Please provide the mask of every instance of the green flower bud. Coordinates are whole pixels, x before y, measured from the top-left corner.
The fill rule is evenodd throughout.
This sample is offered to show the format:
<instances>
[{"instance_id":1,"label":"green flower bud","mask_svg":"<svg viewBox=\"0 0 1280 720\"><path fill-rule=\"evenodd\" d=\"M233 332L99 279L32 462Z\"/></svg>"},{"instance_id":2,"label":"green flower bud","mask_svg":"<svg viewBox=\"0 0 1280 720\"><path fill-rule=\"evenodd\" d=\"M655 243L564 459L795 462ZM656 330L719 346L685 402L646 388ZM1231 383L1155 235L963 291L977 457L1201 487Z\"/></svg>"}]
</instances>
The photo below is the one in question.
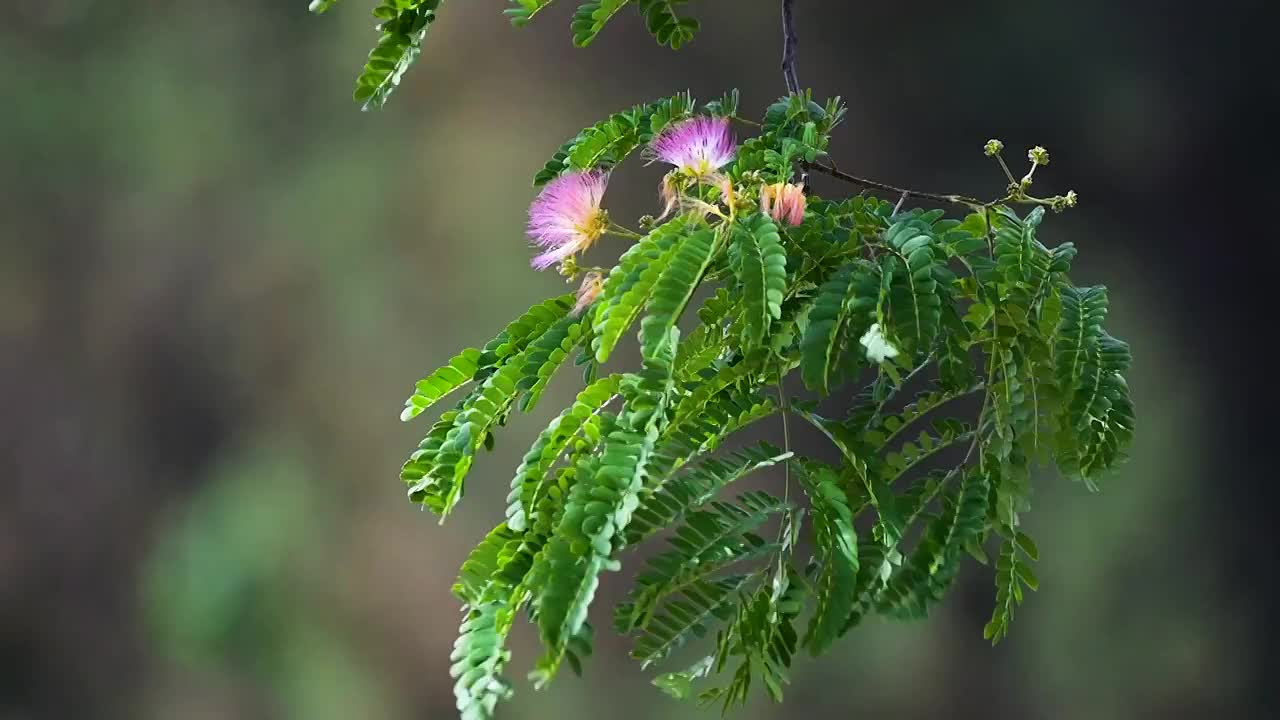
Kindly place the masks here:
<instances>
[{"instance_id":1,"label":"green flower bud","mask_svg":"<svg viewBox=\"0 0 1280 720\"><path fill-rule=\"evenodd\" d=\"M989 157L993 157L1001 153L1005 145L999 139L991 139L986 144L984 150L985 155Z\"/></svg>"},{"instance_id":2,"label":"green flower bud","mask_svg":"<svg viewBox=\"0 0 1280 720\"><path fill-rule=\"evenodd\" d=\"M1041 166L1045 166L1049 164L1049 153L1043 146L1036 146L1028 151L1028 158L1034 165Z\"/></svg>"}]
</instances>

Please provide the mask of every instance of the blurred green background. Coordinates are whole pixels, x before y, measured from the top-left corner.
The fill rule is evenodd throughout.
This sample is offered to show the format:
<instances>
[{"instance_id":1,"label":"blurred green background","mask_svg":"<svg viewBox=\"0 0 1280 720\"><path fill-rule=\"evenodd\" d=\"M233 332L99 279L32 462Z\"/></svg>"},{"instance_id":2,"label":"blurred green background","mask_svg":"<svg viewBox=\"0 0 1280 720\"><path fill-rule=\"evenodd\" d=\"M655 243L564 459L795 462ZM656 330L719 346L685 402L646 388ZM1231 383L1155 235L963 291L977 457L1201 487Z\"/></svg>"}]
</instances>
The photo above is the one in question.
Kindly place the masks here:
<instances>
[{"instance_id":1,"label":"blurred green background","mask_svg":"<svg viewBox=\"0 0 1280 720\"><path fill-rule=\"evenodd\" d=\"M589 50L569 44L570 3L548 11L523 32L507 27L500 1L447 3L420 62L385 111L361 114L350 100L351 82L374 38L367 0L345 0L323 18L308 17L305 2L21 0L0 10L0 600L0 718L448 718L454 713L447 659L459 617L448 587L465 552L500 516L510 471L539 428L576 389L567 371L533 417L517 418L479 464L463 506L445 529L407 503L396 470L425 427L396 420L412 382L463 346L482 342L534 301L564 289L560 277L528 270L523 225L532 175L564 139L613 111L686 88L705 100L738 86L748 116L782 93L776 1L694 2L705 31L677 54L655 46L632 13L623 13ZM851 113L832 150L842 169L921 189L994 196L1004 184L980 148L992 136L1014 149L1046 144L1054 163L1036 177L1044 195L1076 189L1083 207L1046 223L1046 240L1080 245L1076 282L1112 286L1113 332L1134 345L1133 393L1141 415L1133 461L1096 496L1053 476L1041 477L1030 523L1042 551L1041 589L1021 611L1009 640L992 650L980 635L994 593L987 570L971 564L946 603L925 624L868 624L823 661L799 660L786 706L755 702L737 717L1065 718L1272 717L1276 538L1265 510L1276 492L1246 428L1264 422L1239 335L1259 286L1246 259L1221 260L1249 209L1275 209L1274 181L1249 157L1276 79L1248 73L1268 64L1260 3L944 2L888 3L799 0L800 79L820 96L843 94ZM584 681L569 675L537 694L520 679L535 655L533 632L523 627L515 640L517 695L502 717L630 720L715 716L668 700L626 658L626 644L602 631ZM634 217L655 207L658 169L630 165L618 173L608 202L616 217ZM839 189L814 177L819 194Z\"/></svg>"}]
</instances>

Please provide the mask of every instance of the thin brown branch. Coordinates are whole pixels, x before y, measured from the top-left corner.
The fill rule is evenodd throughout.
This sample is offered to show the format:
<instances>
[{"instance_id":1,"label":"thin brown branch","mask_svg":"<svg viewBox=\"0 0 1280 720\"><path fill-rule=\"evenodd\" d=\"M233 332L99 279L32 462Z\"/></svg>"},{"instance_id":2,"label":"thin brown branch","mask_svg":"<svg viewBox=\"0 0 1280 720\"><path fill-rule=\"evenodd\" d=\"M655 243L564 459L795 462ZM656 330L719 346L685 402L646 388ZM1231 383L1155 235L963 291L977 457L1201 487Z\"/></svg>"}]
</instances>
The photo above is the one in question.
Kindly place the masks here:
<instances>
[{"instance_id":1,"label":"thin brown branch","mask_svg":"<svg viewBox=\"0 0 1280 720\"><path fill-rule=\"evenodd\" d=\"M801 164L805 169L823 173L849 183L872 189L876 189L906 197L912 197L946 203L959 204L975 208L979 208L988 204L983 201L961 195L932 193L902 188L876 181L858 177L841 171L834 167L817 163L806 162Z\"/></svg>"},{"instance_id":2,"label":"thin brown branch","mask_svg":"<svg viewBox=\"0 0 1280 720\"><path fill-rule=\"evenodd\" d=\"M792 4L794 0L782 0L782 8L783 50L781 67L788 94L794 94L800 92L800 85L798 81L795 67L796 61L798 38L795 31Z\"/></svg>"},{"instance_id":3,"label":"thin brown branch","mask_svg":"<svg viewBox=\"0 0 1280 720\"><path fill-rule=\"evenodd\" d=\"M892 215L896 216L901 209L906 200L909 196L908 192L904 191L901 195L894 208Z\"/></svg>"}]
</instances>

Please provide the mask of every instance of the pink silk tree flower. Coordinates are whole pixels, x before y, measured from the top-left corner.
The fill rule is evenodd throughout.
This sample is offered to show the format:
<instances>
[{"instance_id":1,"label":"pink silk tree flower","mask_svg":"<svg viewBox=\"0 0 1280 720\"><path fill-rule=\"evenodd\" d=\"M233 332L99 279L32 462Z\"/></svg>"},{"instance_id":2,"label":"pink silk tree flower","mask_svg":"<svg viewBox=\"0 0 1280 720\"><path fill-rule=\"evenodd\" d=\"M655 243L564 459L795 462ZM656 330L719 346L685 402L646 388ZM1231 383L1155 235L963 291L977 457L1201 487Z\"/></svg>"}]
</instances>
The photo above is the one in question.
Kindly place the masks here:
<instances>
[{"instance_id":1,"label":"pink silk tree flower","mask_svg":"<svg viewBox=\"0 0 1280 720\"><path fill-rule=\"evenodd\" d=\"M731 130L729 119L700 116L671 124L651 142L650 150L654 158L672 165L685 174L700 180L711 180L718 170L732 161L735 157L736 143Z\"/></svg>"},{"instance_id":2,"label":"pink silk tree flower","mask_svg":"<svg viewBox=\"0 0 1280 720\"><path fill-rule=\"evenodd\" d=\"M661 184L659 196L664 206L663 212L658 217L659 220L663 219L670 215L680 204L680 197L679 190L675 181L675 170L665 175Z\"/></svg>"},{"instance_id":3,"label":"pink silk tree flower","mask_svg":"<svg viewBox=\"0 0 1280 720\"><path fill-rule=\"evenodd\" d=\"M603 290L603 275L599 272L593 271L586 274L577 293L577 302L571 313L575 317L579 315L597 299Z\"/></svg>"},{"instance_id":4,"label":"pink silk tree flower","mask_svg":"<svg viewBox=\"0 0 1280 720\"><path fill-rule=\"evenodd\" d=\"M719 179L718 184L721 194L721 200L726 206L733 207L736 199L736 195L733 180L726 176L723 176Z\"/></svg>"},{"instance_id":5,"label":"pink silk tree flower","mask_svg":"<svg viewBox=\"0 0 1280 720\"><path fill-rule=\"evenodd\" d=\"M531 259L531 266L541 270L587 249L603 235L608 226L608 215L600 206L610 177L603 170L567 173L549 182L530 206L528 233L534 244L545 251Z\"/></svg>"},{"instance_id":6,"label":"pink silk tree flower","mask_svg":"<svg viewBox=\"0 0 1280 720\"><path fill-rule=\"evenodd\" d=\"M803 186L789 183L777 183L762 186L760 197L760 211L769 216L775 221L793 226L798 226L803 222L806 206L806 198L803 191Z\"/></svg>"}]
</instances>

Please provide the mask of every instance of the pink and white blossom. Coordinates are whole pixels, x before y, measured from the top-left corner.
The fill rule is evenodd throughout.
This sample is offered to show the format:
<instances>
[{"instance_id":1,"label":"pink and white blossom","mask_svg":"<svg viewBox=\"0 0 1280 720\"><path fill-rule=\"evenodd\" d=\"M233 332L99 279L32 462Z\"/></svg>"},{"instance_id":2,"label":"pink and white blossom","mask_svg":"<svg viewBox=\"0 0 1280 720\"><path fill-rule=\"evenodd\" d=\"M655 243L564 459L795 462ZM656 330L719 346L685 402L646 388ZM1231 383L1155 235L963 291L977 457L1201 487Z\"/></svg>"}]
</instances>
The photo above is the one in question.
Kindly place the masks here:
<instances>
[{"instance_id":1,"label":"pink and white blossom","mask_svg":"<svg viewBox=\"0 0 1280 720\"><path fill-rule=\"evenodd\" d=\"M788 183L765 184L761 189L760 198L760 211L769 216L776 222L798 227L803 221L807 202L804 193L804 186Z\"/></svg>"},{"instance_id":2,"label":"pink and white blossom","mask_svg":"<svg viewBox=\"0 0 1280 720\"><path fill-rule=\"evenodd\" d=\"M577 294L577 301L571 315L578 316L597 299L603 290L603 276L601 272L594 271L586 273Z\"/></svg>"},{"instance_id":3,"label":"pink and white blossom","mask_svg":"<svg viewBox=\"0 0 1280 720\"><path fill-rule=\"evenodd\" d=\"M650 150L654 158L672 165L685 174L701 180L711 179L723 167L733 161L736 151L736 141L731 131L729 119L700 116L671 124L666 128L651 142Z\"/></svg>"},{"instance_id":4,"label":"pink and white blossom","mask_svg":"<svg viewBox=\"0 0 1280 720\"><path fill-rule=\"evenodd\" d=\"M530 206L528 233L534 244L545 251L533 258L531 263L534 268L542 270L585 250L603 235L608 226L608 217L601 204L609 179L608 173L598 170L566 173L548 183Z\"/></svg>"}]
</instances>

